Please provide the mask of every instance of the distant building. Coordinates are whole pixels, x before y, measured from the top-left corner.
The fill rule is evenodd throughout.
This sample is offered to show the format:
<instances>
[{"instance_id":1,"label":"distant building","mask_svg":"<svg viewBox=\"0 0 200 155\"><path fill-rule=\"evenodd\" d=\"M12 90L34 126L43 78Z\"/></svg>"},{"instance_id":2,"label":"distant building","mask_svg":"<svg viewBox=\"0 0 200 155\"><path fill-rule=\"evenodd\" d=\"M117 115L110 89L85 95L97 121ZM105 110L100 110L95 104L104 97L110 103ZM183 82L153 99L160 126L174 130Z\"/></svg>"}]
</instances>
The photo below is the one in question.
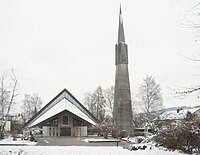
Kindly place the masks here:
<instances>
[{"instance_id":1,"label":"distant building","mask_svg":"<svg viewBox=\"0 0 200 155\"><path fill-rule=\"evenodd\" d=\"M43 136L87 136L87 128L92 125L96 125L97 121L97 120L80 102L66 89L64 89L38 112L25 124L25 128L41 128Z\"/></svg>"},{"instance_id":2,"label":"distant building","mask_svg":"<svg viewBox=\"0 0 200 155\"><path fill-rule=\"evenodd\" d=\"M161 129L172 126L182 123L186 121L192 122L196 122L200 123L200 107L195 107L197 108L191 108L185 109L179 108L175 110L167 111L163 113L158 117L154 120L154 124L160 129Z\"/></svg>"}]
</instances>

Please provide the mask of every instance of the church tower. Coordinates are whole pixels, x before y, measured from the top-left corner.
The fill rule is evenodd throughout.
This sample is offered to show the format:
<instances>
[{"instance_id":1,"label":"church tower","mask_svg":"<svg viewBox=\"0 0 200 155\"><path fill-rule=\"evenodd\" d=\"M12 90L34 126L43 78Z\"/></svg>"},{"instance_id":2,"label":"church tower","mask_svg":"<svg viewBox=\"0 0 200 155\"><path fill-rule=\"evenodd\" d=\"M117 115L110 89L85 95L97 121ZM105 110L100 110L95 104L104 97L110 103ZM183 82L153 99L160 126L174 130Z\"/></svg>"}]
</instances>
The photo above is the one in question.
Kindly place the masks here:
<instances>
[{"instance_id":1,"label":"church tower","mask_svg":"<svg viewBox=\"0 0 200 155\"><path fill-rule=\"evenodd\" d=\"M115 83L114 102L114 124L118 131L118 132L125 131L126 131L127 135L131 134L133 130L133 118L131 100L130 85L129 81L128 62L128 52L127 45L125 42L125 38L123 24L122 14L121 10L121 6L120 5L119 21L118 40L117 44L115 46L115 62L116 68Z\"/></svg>"}]
</instances>

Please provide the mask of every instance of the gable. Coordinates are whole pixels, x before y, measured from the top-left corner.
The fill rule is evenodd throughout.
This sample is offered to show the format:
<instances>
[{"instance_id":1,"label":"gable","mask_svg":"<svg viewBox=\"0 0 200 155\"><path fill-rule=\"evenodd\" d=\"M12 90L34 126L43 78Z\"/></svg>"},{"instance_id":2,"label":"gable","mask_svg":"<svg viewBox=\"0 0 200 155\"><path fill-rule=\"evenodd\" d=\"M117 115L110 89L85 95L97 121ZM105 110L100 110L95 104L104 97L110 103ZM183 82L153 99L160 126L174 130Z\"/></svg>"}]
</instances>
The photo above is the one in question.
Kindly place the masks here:
<instances>
[{"instance_id":1,"label":"gable","mask_svg":"<svg viewBox=\"0 0 200 155\"><path fill-rule=\"evenodd\" d=\"M34 116L27 122L25 126L30 127L34 126L55 115L65 110L67 110L73 114L78 116L87 122L93 125L94 125L97 123L97 119L78 101L74 96L65 89L62 91L46 105Z\"/></svg>"}]
</instances>

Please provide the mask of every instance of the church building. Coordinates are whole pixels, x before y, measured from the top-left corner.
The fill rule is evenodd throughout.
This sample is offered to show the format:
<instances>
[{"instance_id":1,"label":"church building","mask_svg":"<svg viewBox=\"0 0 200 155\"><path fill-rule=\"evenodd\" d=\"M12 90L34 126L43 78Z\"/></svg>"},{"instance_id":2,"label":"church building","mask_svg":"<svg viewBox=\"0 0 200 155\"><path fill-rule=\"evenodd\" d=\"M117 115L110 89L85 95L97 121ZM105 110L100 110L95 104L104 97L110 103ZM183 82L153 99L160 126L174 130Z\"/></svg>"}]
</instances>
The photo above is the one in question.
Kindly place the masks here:
<instances>
[{"instance_id":1,"label":"church building","mask_svg":"<svg viewBox=\"0 0 200 155\"><path fill-rule=\"evenodd\" d=\"M33 117L27 122L26 127L30 128L34 127L38 127L42 128L43 136L76 136L78 135L83 136L87 136L87 128L92 125L96 125L98 121L70 92L64 89L45 106ZM119 133L125 131L127 135L131 135L133 132L133 118L131 100L131 95L129 78L128 63L128 48L125 42L125 38L121 8L120 6L119 21L118 40L115 46L115 64L116 68L115 81L114 104L113 108L114 110L114 125Z\"/></svg>"},{"instance_id":2,"label":"church building","mask_svg":"<svg viewBox=\"0 0 200 155\"><path fill-rule=\"evenodd\" d=\"M42 130L42 135L45 136L87 136L87 128L92 125L96 125L97 124L97 120L80 102L66 89L64 89L47 104L35 115L25 124L25 127L30 129L31 128L41 128Z\"/></svg>"}]
</instances>

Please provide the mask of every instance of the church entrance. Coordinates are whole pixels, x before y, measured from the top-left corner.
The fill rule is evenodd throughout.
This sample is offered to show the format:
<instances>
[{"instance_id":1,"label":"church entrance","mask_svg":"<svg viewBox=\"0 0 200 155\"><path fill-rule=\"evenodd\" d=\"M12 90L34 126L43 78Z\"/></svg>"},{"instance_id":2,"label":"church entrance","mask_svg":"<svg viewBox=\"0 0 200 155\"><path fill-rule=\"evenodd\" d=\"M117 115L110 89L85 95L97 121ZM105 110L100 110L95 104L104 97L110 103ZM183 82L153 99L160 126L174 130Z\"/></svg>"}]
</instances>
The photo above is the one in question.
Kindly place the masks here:
<instances>
[{"instance_id":1,"label":"church entrance","mask_svg":"<svg viewBox=\"0 0 200 155\"><path fill-rule=\"evenodd\" d=\"M71 128L60 128L60 136L71 136Z\"/></svg>"}]
</instances>

